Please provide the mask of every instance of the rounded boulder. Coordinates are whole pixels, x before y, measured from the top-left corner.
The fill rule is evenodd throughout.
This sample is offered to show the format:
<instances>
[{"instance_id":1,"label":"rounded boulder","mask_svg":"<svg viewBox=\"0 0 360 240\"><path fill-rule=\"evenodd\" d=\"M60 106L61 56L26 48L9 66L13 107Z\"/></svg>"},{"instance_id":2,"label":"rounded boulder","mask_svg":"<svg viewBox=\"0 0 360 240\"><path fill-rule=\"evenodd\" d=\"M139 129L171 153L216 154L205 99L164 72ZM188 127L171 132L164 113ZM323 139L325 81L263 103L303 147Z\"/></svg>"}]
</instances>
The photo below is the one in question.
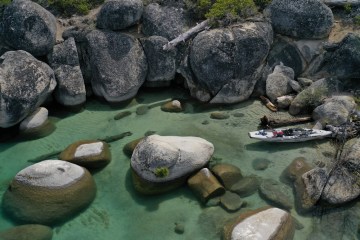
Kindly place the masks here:
<instances>
[{"instance_id":1,"label":"rounded boulder","mask_svg":"<svg viewBox=\"0 0 360 240\"><path fill-rule=\"evenodd\" d=\"M96 185L90 173L85 169L77 165L67 162L59 160L46 160L30 166L20 171L11 182L7 190L3 196L2 206L4 211L11 217L18 221L29 223L47 224L46 225L62 222L78 213L91 203L95 197L96 193Z\"/></svg>"},{"instance_id":2,"label":"rounded boulder","mask_svg":"<svg viewBox=\"0 0 360 240\"><path fill-rule=\"evenodd\" d=\"M185 183L188 176L205 166L209 161L214 151L214 145L202 138L194 137L162 136L156 135L152 135L145 138L136 146L131 159L131 167L133 171L133 177L135 188L140 192L147 194L152 194L164 192L177 187Z\"/></svg>"}]
</instances>

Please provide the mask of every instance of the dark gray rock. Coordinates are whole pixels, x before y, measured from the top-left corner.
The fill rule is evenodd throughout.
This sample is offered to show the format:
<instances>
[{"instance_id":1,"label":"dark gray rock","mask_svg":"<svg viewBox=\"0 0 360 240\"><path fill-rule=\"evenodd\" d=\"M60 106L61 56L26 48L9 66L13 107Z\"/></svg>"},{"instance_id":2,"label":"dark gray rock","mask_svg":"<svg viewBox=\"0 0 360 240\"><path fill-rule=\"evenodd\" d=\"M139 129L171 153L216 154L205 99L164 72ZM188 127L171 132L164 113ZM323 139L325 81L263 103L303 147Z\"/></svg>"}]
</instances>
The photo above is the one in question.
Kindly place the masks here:
<instances>
[{"instance_id":1,"label":"dark gray rock","mask_svg":"<svg viewBox=\"0 0 360 240\"><path fill-rule=\"evenodd\" d=\"M234 193L227 191L226 190L225 194L220 197L220 201L222 206L228 211L230 211L230 212L239 210L242 206L244 202L243 201L240 197L240 196Z\"/></svg>"},{"instance_id":2,"label":"dark gray rock","mask_svg":"<svg viewBox=\"0 0 360 240\"><path fill-rule=\"evenodd\" d=\"M268 56L267 62L270 67L274 67L282 62L286 66L292 68L296 77L300 75L304 70L306 66L306 62L301 53L297 47L291 39L283 37L276 37Z\"/></svg>"},{"instance_id":3,"label":"dark gray rock","mask_svg":"<svg viewBox=\"0 0 360 240\"><path fill-rule=\"evenodd\" d=\"M270 18L275 32L296 38L309 39L317 39L326 37L330 33L334 20L332 10L319 0L273 0L270 5L266 8L265 12Z\"/></svg>"},{"instance_id":4,"label":"dark gray rock","mask_svg":"<svg viewBox=\"0 0 360 240\"><path fill-rule=\"evenodd\" d=\"M308 235L307 240L329 240L327 239L335 240L358 239L358 227L360 223L359 219L360 215L359 206L354 206L348 209L344 208L333 208L326 211L321 214L320 218L315 218L315 221L313 221L313 231Z\"/></svg>"},{"instance_id":5,"label":"dark gray rock","mask_svg":"<svg viewBox=\"0 0 360 240\"><path fill-rule=\"evenodd\" d=\"M145 7L142 20L142 32L147 36L161 36L171 40L179 35L185 31L186 25L186 21L184 13L182 9L173 7L166 7L168 6L163 7L158 4L152 3Z\"/></svg>"},{"instance_id":6,"label":"dark gray rock","mask_svg":"<svg viewBox=\"0 0 360 240\"><path fill-rule=\"evenodd\" d=\"M286 210L290 210L293 206L293 198L292 200L291 195L292 191L291 188L286 185L276 181L272 179L264 179L261 183L259 187L259 190L260 196L269 201L271 204Z\"/></svg>"},{"instance_id":7,"label":"dark gray rock","mask_svg":"<svg viewBox=\"0 0 360 240\"><path fill-rule=\"evenodd\" d=\"M135 96L140 86L144 83L147 71L147 64L144 52L139 42L133 37L126 34L115 32L108 32L95 30L87 35L88 51L92 73L92 77L91 82L93 91L96 96L104 97L109 102L120 102L131 98Z\"/></svg>"},{"instance_id":8,"label":"dark gray rock","mask_svg":"<svg viewBox=\"0 0 360 240\"><path fill-rule=\"evenodd\" d=\"M251 195L257 191L260 183L259 182L258 177L251 175L250 176L246 176L242 178L237 182L231 186L230 191L234 192L241 196L241 197L245 197Z\"/></svg>"},{"instance_id":9,"label":"dark gray rock","mask_svg":"<svg viewBox=\"0 0 360 240\"><path fill-rule=\"evenodd\" d=\"M143 12L143 4L142 0L110 0L103 4L97 17L97 27L102 29L119 30L124 29L128 27L136 24L140 19Z\"/></svg>"},{"instance_id":10,"label":"dark gray rock","mask_svg":"<svg viewBox=\"0 0 360 240\"><path fill-rule=\"evenodd\" d=\"M86 93L84 80L82 74L80 67L78 56L77 48L75 43L74 38L69 38L62 43L55 45L53 51L49 56L49 61L51 66L54 70L55 76L58 84L55 90L55 97L58 102L65 106L77 106L85 103L86 99Z\"/></svg>"},{"instance_id":11,"label":"dark gray rock","mask_svg":"<svg viewBox=\"0 0 360 240\"><path fill-rule=\"evenodd\" d=\"M327 99L325 103L315 108L312 114L312 118L316 121L318 121L324 126L328 124L330 125L337 126L341 125L347 122L351 113L355 110L356 104L353 98L349 96L335 96Z\"/></svg>"},{"instance_id":12,"label":"dark gray rock","mask_svg":"<svg viewBox=\"0 0 360 240\"><path fill-rule=\"evenodd\" d=\"M286 66L282 65L277 65L274 69L273 73L269 74L267 79L266 82L266 94L273 103L276 99L278 97L286 95L292 92L292 89L289 83L293 79L294 75L294 71L290 68Z\"/></svg>"},{"instance_id":13,"label":"dark gray rock","mask_svg":"<svg viewBox=\"0 0 360 240\"><path fill-rule=\"evenodd\" d=\"M297 80L301 87L302 86L304 88L310 86L313 82L313 80L306 78L297 78Z\"/></svg>"},{"instance_id":14,"label":"dark gray rock","mask_svg":"<svg viewBox=\"0 0 360 240\"><path fill-rule=\"evenodd\" d=\"M159 36L152 36L148 38L140 39L148 62L148 72L145 83L145 86L154 87L169 86L172 80L174 79L176 71L176 48L167 51L163 50L163 45L169 42L166 38Z\"/></svg>"},{"instance_id":15,"label":"dark gray rock","mask_svg":"<svg viewBox=\"0 0 360 240\"><path fill-rule=\"evenodd\" d=\"M268 168L268 167L271 163L271 161L265 158L255 158L252 162L252 167L256 170L264 170Z\"/></svg>"},{"instance_id":16,"label":"dark gray rock","mask_svg":"<svg viewBox=\"0 0 360 240\"><path fill-rule=\"evenodd\" d=\"M35 59L32 55L24 51L20 50L18 51L9 51L0 57L0 103L0 127L5 128L10 127L18 123L28 115L36 110L54 90L56 83L53 71L48 65Z\"/></svg>"},{"instance_id":17,"label":"dark gray rock","mask_svg":"<svg viewBox=\"0 0 360 240\"><path fill-rule=\"evenodd\" d=\"M327 78L321 79L315 82L310 86L298 94L292 102L289 108L289 114L296 115L302 113L310 113L318 106L324 103L325 98L329 97L329 96L342 90L342 86L337 78L331 77Z\"/></svg>"},{"instance_id":18,"label":"dark gray rock","mask_svg":"<svg viewBox=\"0 0 360 240\"><path fill-rule=\"evenodd\" d=\"M349 33L340 43L327 47L325 52L313 61L313 63L309 66L309 70L303 75L311 77L310 78L318 79L325 76L337 76L341 80L352 79L360 78L360 71L359 67L360 61L360 38L354 34Z\"/></svg>"},{"instance_id":19,"label":"dark gray rock","mask_svg":"<svg viewBox=\"0 0 360 240\"><path fill-rule=\"evenodd\" d=\"M53 48L56 38L56 19L52 14L36 3L28 0L14 0L11 4L6 7L3 16L3 34L5 42L12 47L19 50L24 50L35 56L43 56L50 52Z\"/></svg>"},{"instance_id":20,"label":"dark gray rock","mask_svg":"<svg viewBox=\"0 0 360 240\"><path fill-rule=\"evenodd\" d=\"M269 23L263 22L246 22L244 23L235 25L231 28L223 29L216 29L202 32L195 37L192 44L190 52L190 58L191 68L196 78L195 84L210 94L213 98L210 103L233 103L242 101L248 99L252 92L256 82L261 76L264 61L269 51L272 40L272 29Z\"/></svg>"}]
</instances>

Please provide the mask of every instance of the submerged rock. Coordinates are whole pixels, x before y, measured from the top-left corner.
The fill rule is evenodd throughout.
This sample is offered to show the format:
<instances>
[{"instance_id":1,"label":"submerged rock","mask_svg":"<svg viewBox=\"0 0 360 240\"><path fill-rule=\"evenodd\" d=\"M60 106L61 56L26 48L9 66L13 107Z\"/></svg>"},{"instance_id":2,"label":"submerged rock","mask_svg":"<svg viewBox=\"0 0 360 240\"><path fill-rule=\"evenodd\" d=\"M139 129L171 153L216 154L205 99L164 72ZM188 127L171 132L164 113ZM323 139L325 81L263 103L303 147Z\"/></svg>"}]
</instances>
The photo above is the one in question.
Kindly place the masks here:
<instances>
[{"instance_id":1,"label":"submerged rock","mask_svg":"<svg viewBox=\"0 0 360 240\"><path fill-rule=\"evenodd\" d=\"M234 193L227 191L226 190L225 194L220 197L220 202L221 204L226 210L231 212L239 210L242 206L243 206L244 202L240 197L240 196Z\"/></svg>"},{"instance_id":2,"label":"submerged rock","mask_svg":"<svg viewBox=\"0 0 360 240\"><path fill-rule=\"evenodd\" d=\"M227 119L231 116L227 113L223 112L213 112L210 114L210 118L215 119L221 120L226 119Z\"/></svg>"},{"instance_id":3,"label":"submerged rock","mask_svg":"<svg viewBox=\"0 0 360 240\"><path fill-rule=\"evenodd\" d=\"M221 164L216 164L211 170L225 187L228 191L231 187L241 179L243 178L242 174L240 169L234 165L225 163L219 163Z\"/></svg>"},{"instance_id":4,"label":"submerged rock","mask_svg":"<svg viewBox=\"0 0 360 240\"><path fill-rule=\"evenodd\" d=\"M3 15L3 28L2 35L7 44L18 50L24 50L35 56L43 56L52 51L56 38L56 19L52 14L35 2L26 0L15 0L5 8Z\"/></svg>"},{"instance_id":5,"label":"submerged rock","mask_svg":"<svg viewBox=\"0 0 360 240\"><path fill-rule=\"evenodd\" d=\"M183 184L189 175L200 169L208 163L214 151L214 146L209 142L201 138L195 137L161 136L157 135L152 135L144 138L142 141L138 143L132 155L131 164L135 188L140 192L147 194L154 194L159 193L173 189Z\"/></svg>"},{"instance_id":6,"label":"submerged rock","mask_svg":"<svg viewBox=\"0 0 360 240\"><path fill-rule=\"evenodd\" d=\"M252 165L255 170L264 170L268 168L268 167L271 163L271 161L265 158L257 158L252 161Z\"/></svg>"},{"instance_id":7,"label":"submerged rock","mask_svg":"<svg viewBox=\"0 0 360 240\"><path fill-rule=\"evenodd\" d=\"M57 160L46 160L30 166L22 170L14 177L3 197L2 205L3 209L9 216L13 217L17 220L28 223L53 224L61 222L78 213L90 204L96 196L96 188L94 180L87 170L77 165L68 162Z\"/></svg>"},{"instance_id":8,"label":"submerged rock","mask_svg":"<svg viewBox=\"0 0 360 240\"><path fill-rule=\"evenodd\" d=\"M69 145L66 149L61 152L58 159L73 163L79 165L88 169L95 169L103 167L111 162L111 153L109 147L107 143L101 141L91 140L82 140Z\"/></svg>"},{"instance_id":9,"label":"submerged rock","mask_svg":"<svg viewBox=\"0 0 360 240\"><path fill-rule=\"evenodd\" d=\"M56 83L53 70L46 64L37 60L27 52L19 50L20 51L9 51L0 57L0 122L0 127L5 128L13 126L21 121L27 116L35 111L47 98L51 94L55 87Z\"/></svg>"},{"instance_id":10,"label":"submerged rock","mask_svg":"<svg viewBox=\"0 0 360 240\"><path fill-rule=\"evenodd\" d=\"M218 181L208 168L203 168L197 173L189 178L187 182L190 188L200 199L203 203L206 203L209 199L214 197L219 196L225 193L225 189L224 188Z\"/></svg>"},{"instance_id":11,"label":"submerged rock","mask_svg":"<svg viewBox=\"0 0 360 240\"><path fill-rule=\"evenodd\" d=\"M259 182L258 177L251 175L250 176L246 176L242 178L237 182L231 186L230 191L234 192L241 196L241 197L245 197L253 194L257 191L259 186Z\"/></svg>"},{"instance_id":12,"label":"submerged rock","mask_svg":"<svg viewBox=\"0 0 360 240\"><path fill-rule=\"evenodd\" d=\"M255 210L244 212L224 226L222 239L227 240L259 239L263 240L278 239L293 239L294 234L295 230L293 219L291 215L287 212L278 208L263 208Z\"/></svg>"},{"instance_id":13,"label":"submerged rock","mask_svg":"<svg viewBox=\"0 0 360 240\"><path fill-rule=\"evenodd\" d=\"M54 124L48 120L48 111L45 107L40 107L34 112L25 118L20 124L19 129L22 136L22 137L31 138L37 138L46 136L53 132L55 128Z\"/></svg>"},{"instance_id":14,"label":"submerged rock","mask_svg":"<svg viewBox=\"0 0 360 240\"><path fill-rule=\"evenodd\" d=\"M277 180L269 179L264 179L261 183L259 189L260 197L261 195L264 199L269 201L276 206L286 210L290 210L293 206L293 200L291 197L291 189L287 186L286 185L276 181Z\"/></svg>"},{"instance_id":15,"label":"submerged rock","mask_svg":"<svg viewBox=\"0 0 360 240\"><path fill-rule=\"evenodd\" d=\"M22 225L14 227L11 228L0 232L0 239L3 240L51 240L53 235L52 229L50 227L42 225L34 224L28 224L26 225Z\"/></svg>"},{"instance_id":16,"label":"submerged rock","mask_svg":"<svg viewBox=\"0 0 360 240\"><path fill-rule=\"evenodd\" d=\"M161 106L161 110L165 112L181 112L183 111L183 107L181 105L180 101L176 100L173 100L173 101L166 103L165 104Z\"/></svg>"},{"instance_id":17,"label":"submerged rock","mask_svg":"<svg viewBox=\"0 0 360 240\"><path fill-rule=\"evenodd\" d=\"M105 2L102 6L97 16L97 22L96 20L97 28L101 29L120 30L124 29L128 27L136 24L140 19L143 12L143 2L140 0L113 0Z\"/></svg>"}]
</instances>

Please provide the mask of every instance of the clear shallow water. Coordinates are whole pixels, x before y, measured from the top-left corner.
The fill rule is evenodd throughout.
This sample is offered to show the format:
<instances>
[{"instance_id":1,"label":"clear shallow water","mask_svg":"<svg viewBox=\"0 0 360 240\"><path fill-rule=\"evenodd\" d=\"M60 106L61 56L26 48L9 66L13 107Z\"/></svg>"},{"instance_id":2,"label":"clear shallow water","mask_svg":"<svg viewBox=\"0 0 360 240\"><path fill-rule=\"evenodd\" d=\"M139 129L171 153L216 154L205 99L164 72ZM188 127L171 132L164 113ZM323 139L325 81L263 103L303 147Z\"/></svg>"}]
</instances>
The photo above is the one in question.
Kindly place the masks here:
<instances>
[{"instance_id":1,"label":"clear shallow water","mask_svg":"<svg viewBox=\"0 0 360 240\"><path fill-rule=\"evenodd\" d=\"M250 101L227 107L202 107L194 101L187 101L185 113L167 113L160 110L160 106L151 108L145 115L135 115L136 108L146 104L151 104L171 98L189 98L181 89L167 89L163 91L149 92L140 92L136 100L123 107L115 108L95 100L89 100L82 112L75 114L50 110L51 119L55 122L56 130L50 136L30 141L14 141L7 143L0 143L0 194L4 193L10 181L18 171L32 164L29 160L50 152L63 149L75 141L85 139L96 139L129 131L133 134L111 144L112 162L94 175L98 190L96 198L89 208L73 219L54 229L54 240L105 239L134 239L145 240L166 239L173 240L180 239L219 240L217 229L221 228L224 219L232 216L219 207L203 207L186 186L160 196L143 196L136 193L132 186L129 169L131 160L122 151L125 144L144 135L149 130L161 135L196 136L201 137L213 143L215 147L214 155L223 162L234 164L240 168L244 175L255 174L263 178L271 178L278 181L282 171L287 167L294 158L302 156L307 158L310 163L322 159L322 152L331 150L330 144L326 141L281 144L260 142L250 139L246 133L257 128L261 116L270 114L269 110L258 101ZM305 226L302 230L296 232L295 239L305 239L312 229L311 213L309 217L299 216L294 209L290 212ZM254 209L268 204L257 194L244 198L248 204L247 208ZM253 170L252 161L256 158L266 158L271 161L270 167L263 171ZM230 114L230 118L223 120L210 119L210 112L220 110ZM120 120L112 119L116 114L129 109L133 114ZM7 219L1 216L0 230L4 230L14 225ZM180 235L174 232L175 223L182 223L185 228L184 234ZM243 117L234 117L233 113L242 113ZM201 123L206 120L210 123L206 125Z\"/></svg>"}]
</instances>

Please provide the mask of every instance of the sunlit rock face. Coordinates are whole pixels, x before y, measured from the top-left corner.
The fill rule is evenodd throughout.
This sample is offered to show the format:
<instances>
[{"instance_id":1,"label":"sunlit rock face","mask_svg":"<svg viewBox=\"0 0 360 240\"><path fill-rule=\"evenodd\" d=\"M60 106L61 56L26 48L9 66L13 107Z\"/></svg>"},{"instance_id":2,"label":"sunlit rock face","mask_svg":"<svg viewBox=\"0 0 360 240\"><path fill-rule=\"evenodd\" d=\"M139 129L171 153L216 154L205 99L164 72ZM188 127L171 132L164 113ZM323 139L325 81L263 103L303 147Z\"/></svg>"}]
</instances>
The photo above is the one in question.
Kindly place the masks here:
<instances>
[{"instance_id":1,"label":"sunlit rock face","mask_svg":"<svg viewBox=\"0 0 360 240\"><path fill-rule=\"evenodd\" d=\"M20 50L24 50L35 56L44 56L50 52L55 44L56 36L56 18L48 11L33 1L23 0L15 0L5 8L3 16L3 36L6 43L15 49Z\"/></svg>"},{"instance_id":2,"label":"sunlit rock face","mask_svg":"<svg viewBox=\"0 0 360 240\"><path fill-rule=\"evenodd\" d=\"M2 207L7 214L16 220L27 223L52 224L61 222L76 214L90 204L94 198L96 193L96 188L94 180L87 170L77 165L63 161L57 160L46 160L30 166L20 171L13 179L3 197Z\"/></svg>"},{"instance_id":3,"label":"sunlit rock face","mask_svg":"<svg viewBox=\"0 0 360 240\"><path fill-rule=\"evenodd\" d=\"M0 127L5 128L10 127L20 122L27 116L35 111L46 99L52 92L56 85L56 83L53 70L46 64L38 60L25 51L20 50L18 51L11 51L7 52L0 57Z\"/></svg>"}]
</instances>

